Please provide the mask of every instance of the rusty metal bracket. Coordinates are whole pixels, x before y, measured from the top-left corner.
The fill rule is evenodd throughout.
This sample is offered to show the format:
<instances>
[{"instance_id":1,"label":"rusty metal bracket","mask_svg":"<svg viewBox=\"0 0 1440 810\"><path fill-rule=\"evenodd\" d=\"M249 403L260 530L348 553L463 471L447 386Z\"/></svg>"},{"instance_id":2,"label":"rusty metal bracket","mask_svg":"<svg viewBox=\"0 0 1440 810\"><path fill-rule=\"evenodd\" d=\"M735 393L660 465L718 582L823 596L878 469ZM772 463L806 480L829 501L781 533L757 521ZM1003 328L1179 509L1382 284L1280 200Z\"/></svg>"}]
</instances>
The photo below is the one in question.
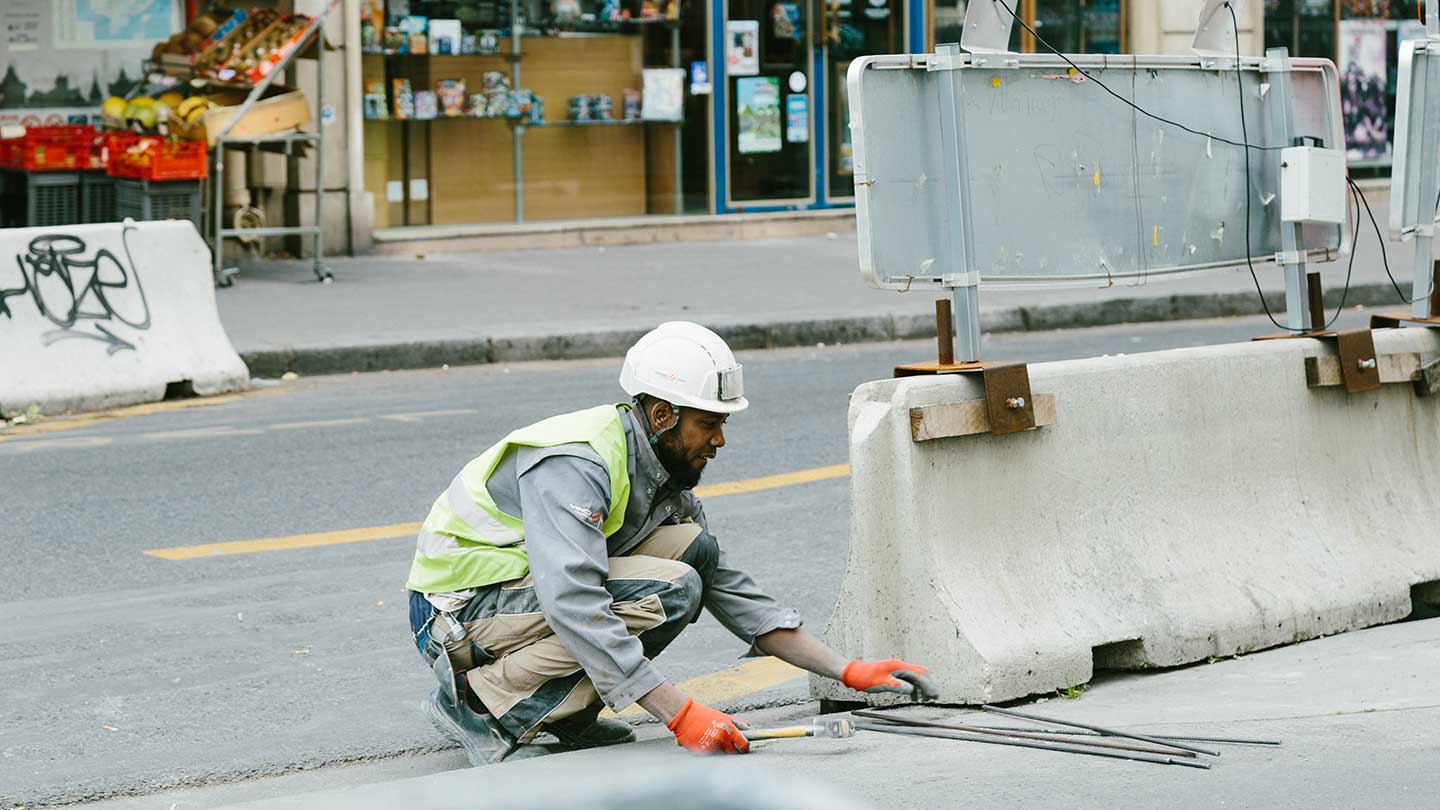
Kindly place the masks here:
<instances>
[{"instance_id":1,"label":"rusty metal bracket","mask_svg":"<svg viewBox=\"0 0 1440 810\"><path fill-rule=\"evenodd\" d=\"M1335 336L1339 356L1341 375L1347 393L1355 393L1379 390L1382 384L1372 330L1367 329L1342 331Z\"/></svg>"},{"instance_id":2,"label":"rusty metal bracket","mask_svg":"<svg viewBox=\"0 0 1440 810\"><path fill-rule=\"evenodd\" d=\"M988 432L993 435L1005 435L1051 424L1055 421L1054 396L1042 395L1043 406L1038 420L1036 399L1031 391L1027 365L1023 363L1001 363L982 361L954 362L953 325L949 300L941 299L936 302L937 361L906 364L894 367L893 375L897 378L941 374L981 374L986 399L946 405L912 409L912 437L915 441Z\"/></svg>"}]
</instances>

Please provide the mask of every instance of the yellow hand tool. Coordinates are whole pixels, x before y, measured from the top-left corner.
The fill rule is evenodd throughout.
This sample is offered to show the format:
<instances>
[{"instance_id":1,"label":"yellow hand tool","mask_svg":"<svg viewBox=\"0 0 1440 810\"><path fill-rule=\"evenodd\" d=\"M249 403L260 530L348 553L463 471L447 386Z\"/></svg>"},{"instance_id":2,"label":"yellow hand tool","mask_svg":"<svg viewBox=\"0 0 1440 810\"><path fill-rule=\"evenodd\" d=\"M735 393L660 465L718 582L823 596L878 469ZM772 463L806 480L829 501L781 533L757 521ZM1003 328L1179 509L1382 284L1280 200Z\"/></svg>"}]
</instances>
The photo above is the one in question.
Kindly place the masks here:
<instances>
[{"instance_id":1,"label":"yellow hand tool","mask_svg":"<svg viewBox=\"0 0 1440 810\"><path fill-rule=\"evenodd\" d=\"M812 737L844 738L854 736L854 724L847 718L817 718L809 724L767 729L747 729L743 731L745 738L750 741Z\"/></svg>"}]
</instances>

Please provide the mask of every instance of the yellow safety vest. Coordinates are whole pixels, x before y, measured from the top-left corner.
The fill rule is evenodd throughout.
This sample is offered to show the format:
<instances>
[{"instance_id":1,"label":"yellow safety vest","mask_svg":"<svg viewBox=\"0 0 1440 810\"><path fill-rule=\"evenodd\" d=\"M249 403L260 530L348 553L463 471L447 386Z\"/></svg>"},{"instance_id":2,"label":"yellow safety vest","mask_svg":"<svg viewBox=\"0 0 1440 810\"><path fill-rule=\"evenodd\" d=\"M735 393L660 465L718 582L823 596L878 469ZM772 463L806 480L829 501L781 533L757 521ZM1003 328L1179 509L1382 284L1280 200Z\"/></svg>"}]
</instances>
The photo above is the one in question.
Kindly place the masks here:
<instances>
[{"instance_id":1,"label":"yellow safety vest","mask_svg":"<svg viewBox=\"0 0 1440 810\"><path fill-rule=\"evenodd\" d=\"M467 464L435 501L417 539L417 547L406 588L423 593L453 592L520 578L529 573L528 559L524 546L524 521L500 510L486 485L508 452L517 447L547 447L571 443L587 443L596 452L608 471L611 494L608 514L601 527L607 538L622 527L630 490L627 462L628 450L621 414L616 405L606 405L556 416L515 431Z\"/></svg>"}]
</instances>

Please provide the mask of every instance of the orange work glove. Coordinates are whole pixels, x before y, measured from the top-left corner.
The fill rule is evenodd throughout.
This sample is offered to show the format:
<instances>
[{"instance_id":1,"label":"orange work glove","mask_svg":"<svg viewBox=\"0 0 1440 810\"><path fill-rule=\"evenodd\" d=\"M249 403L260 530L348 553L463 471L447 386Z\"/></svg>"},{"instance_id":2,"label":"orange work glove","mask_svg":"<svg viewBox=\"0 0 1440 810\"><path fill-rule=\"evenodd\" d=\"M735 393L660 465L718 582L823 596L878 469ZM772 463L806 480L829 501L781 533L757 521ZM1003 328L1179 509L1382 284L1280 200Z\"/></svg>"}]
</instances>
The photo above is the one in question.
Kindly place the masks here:
<instances>
[{"instance_id":1,"label":"orange work glove","mask_svg":"<svg viewBox=\"0 0 1440 810\"><path fill-rule=\"evenodd\" d=\"M928 669L896 659L889 659L873 662L851 661L843 670L841 679L845 686L855 690L870 693L888 692L902 694L913 694L916 699L934 699L940 694L928 677Z\"/></svg>"},{"instance_id":2,"label":"orange work glove","mask_svg":"<svg viewBox=\"0 0 1440 810\"><path fill-rule=\"evenodd\" d=\"M739 728L749 726L722 712L695 702L688 696L684 705L666 726L674 733L678 744L695 754L732 753L747 753L750 745Z\"/></svg>"}]
</instances>

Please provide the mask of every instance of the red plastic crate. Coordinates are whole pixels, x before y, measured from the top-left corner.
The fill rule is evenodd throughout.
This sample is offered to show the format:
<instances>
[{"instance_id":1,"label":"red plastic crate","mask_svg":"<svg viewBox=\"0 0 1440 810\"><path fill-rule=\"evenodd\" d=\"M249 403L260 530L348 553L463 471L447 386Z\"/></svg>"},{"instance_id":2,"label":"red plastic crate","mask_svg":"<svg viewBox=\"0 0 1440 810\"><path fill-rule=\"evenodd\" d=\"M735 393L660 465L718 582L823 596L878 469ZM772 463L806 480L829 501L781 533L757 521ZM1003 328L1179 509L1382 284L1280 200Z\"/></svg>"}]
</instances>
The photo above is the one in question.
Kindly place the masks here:
<instances>
[{"instance_id":1,"label":"red plastic crate","mask_svg":"<svg viewBox=\"0 0 1440 810\"><path fill-rule=\"evenodd\" d=\"M53 125L29 128L23 137L6 142L4 164L9 168L31 171L62 171L88 168L89 162L90 144L96 133L93 127L86 125Z\"/></svg>"},{"instance_id":2,"label":"red plastic crate","mask_svg":"<svg viewBox=\"0 0 1440 810\"><path fill-rule=\"evenodd\" d=\"M140 136L128 130L105 130L97 133L90 143L90 160L88 169L106 171L112 158L137 142Z\"/></svg>"},{"instance_id":3,"label":"red plastic crate","mask_svg":"<svg viewBox=\"0 0 1440 810\"><path fill-rule=\"evenodd\" d=\"M121 150L112 150L107 171L110 175L115 176L156 181L201 179L208 176L208 161L205 141L173 140L152 136L141 136Z\"/></svg>"}]
</instances>

